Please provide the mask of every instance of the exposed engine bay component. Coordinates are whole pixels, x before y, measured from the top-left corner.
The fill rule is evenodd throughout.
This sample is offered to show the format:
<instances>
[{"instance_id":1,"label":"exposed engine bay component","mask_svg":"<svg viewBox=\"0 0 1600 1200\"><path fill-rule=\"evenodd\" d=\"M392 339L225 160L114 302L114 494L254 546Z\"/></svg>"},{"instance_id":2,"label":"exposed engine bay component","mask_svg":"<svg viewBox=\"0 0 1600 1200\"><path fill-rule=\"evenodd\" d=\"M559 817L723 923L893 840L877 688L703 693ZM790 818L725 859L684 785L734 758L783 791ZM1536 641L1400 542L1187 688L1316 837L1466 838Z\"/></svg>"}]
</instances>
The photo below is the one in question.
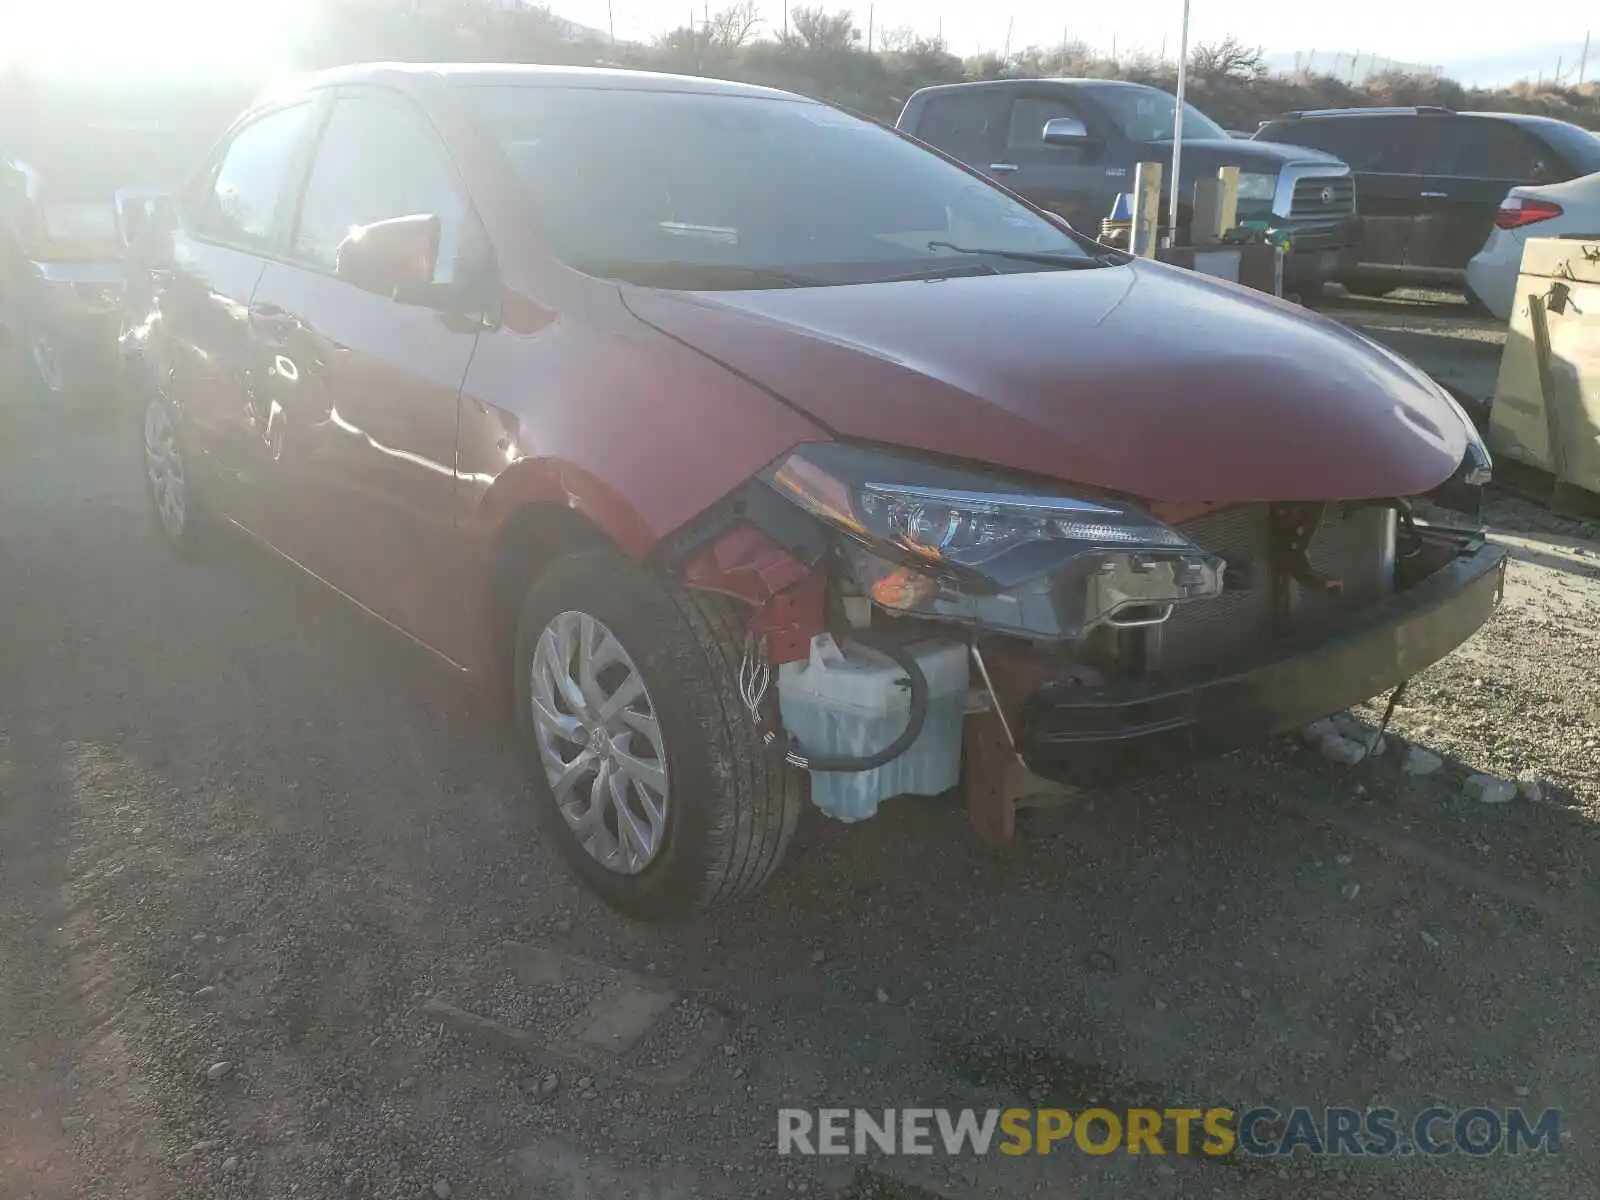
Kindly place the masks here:
<instances>
[{"instance_id":1,"label":"exposed engine bay component","mask_svg":"<svg viewBox=\"0 0 1600 1200\"><path fill-rule=\"evenodd\" d=\"M958 641L935 641L898 644L884 639L871 646L858 641L841 644L825 633L813 640L808 663L789 663L780 669L778 686L783 723L793 743L785 760L811 772L811 797L816 806L837 819L852 822L873 816L882 800L899 794L935 795L954 787L959 778L967 691L966 646Z\"/></svg>"},{"instance_id":2,"label":"exposed engine bay component","mask_svg":"<svg viewBox=\"0 0 1600 1200\"><path fill-rule=\"evenodd\" d=\"M766 660L775 665L805 659L811 639L824 629L828 572L820 566L809 566L752 524L740 522L689 556L679 571L686 586L732 597L754 607L748 628L765 642Z\"/></svg>"},{"instance_id":3,"label":"exposed engine bay component","mask_svg":"<svg viewBox=\"0 0 1600 1200\"><path fill-rule=\"evenodd\" d=\"M1309 548L1322 520L1326 505L1316 504L1278 504L1272 506L1270 514L1272 526L1275 572L1315 592L1341 592L1344 581L1323 575L1314 568L1308 557Z\"/></svg>"},{"instance_id":4,"label":"exposed engine bay component","mask_svg":"<svg viewBox=\"0 0 1600 1200\"><path fill-rule=\"evenodd\" d=\"M780 690L785 724L793 739L785 760L807 771L830 773L865 773L889 764L904 755L923 733L929 705L929 682L915 655L906 647L887 641L869 647L904 671L905 678L892 680L887 686L905 690L907 711L904 728L894 739L876 750L857 754L807 753L796 739L796 727L813 723L794 718L801 710L798 696L809 689L814 697L818 688L807 689L801 684L808 672L802 664L786 663L780 671ZM810 665L814 671L843 670L860 678L868 669L854 663L828 634L821 634L812 641ZM883 693L883 683L869 680L868 690ZM862 700L861 689L857 689L857 704ZM827 730L831 733L843 732L839 729Z\"/></svg>"},{"instance_id":5,"label":"exposed engine bay component","mask_svg":"<svg viewBox=\"0 0 1600 1200\"><path fill-rule=\"evenodd\" d=\"M739 678L740 696L770 746L780 738L765 716L765 700L774 665L779 669L780 698L806 689L786 683L806 673L789 669L808 662L814 666L813 681L830 668L845 669L851 664L836 647L831 661L819 660L816 643L833 641L825 632L830 576L823 566L808 566L752 522L738 522L688 558L680 570L686 586L733 597L753 606ZM860 730L851 731L838 721L818 727L827 737L809 747L797 738L796 722L789 713L804 711L801 700L783 702L788 738L784 757L791 765L814 773L865 774L896 762L916 745L923 732L929 703L929 683L914 653L890 640L871 641L858 630L854 639L894 665L904 676L893 685L905 691L905 720L899 732L868 751L839 752L838 746L861 746ZM880 696L862 695L858 686L856 699L886 711L892 707Z\"/></svg>"},{"instance_id":6,"label":"exposed engine bay component","mask_svg":"<svg viewBox=\"0 0 1600 1200\"><path fill-rule=\"evenodd\" d=\"M1042 779L1032 771L1022 757L1007 710L1016 703L1016 671L1001 676L1004 686L997 685L980 647L974 642L969 649L989 701L988 711L968 715L963 731L966 800L970 819L981 840L1000 847L1013 841L1016 833L1016 813L1021 808L1050 806L1064 802L1073 790L1059 781Z\"/></svg>"}]
</instances>

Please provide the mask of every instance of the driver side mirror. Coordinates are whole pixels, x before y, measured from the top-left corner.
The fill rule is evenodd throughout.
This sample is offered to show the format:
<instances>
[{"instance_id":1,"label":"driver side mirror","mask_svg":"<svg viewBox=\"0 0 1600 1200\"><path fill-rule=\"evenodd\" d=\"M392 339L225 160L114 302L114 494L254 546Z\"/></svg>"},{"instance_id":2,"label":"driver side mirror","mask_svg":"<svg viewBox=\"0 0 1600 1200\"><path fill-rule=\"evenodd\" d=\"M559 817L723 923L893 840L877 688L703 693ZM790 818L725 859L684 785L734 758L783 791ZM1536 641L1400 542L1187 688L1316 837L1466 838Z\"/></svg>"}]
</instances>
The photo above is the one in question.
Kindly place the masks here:
<instances>
[{"instance_id":1,"label":"driver side mirror","mask_svg":"<svg viewBox=\"0 0 1600 1200\"><path fill-rule=\"evenodd\" d=\"M420 214L388 219L353 229L337 248L335 260L335 276L356 286L404 303L426 302L436 276L441 235L441 221L436 215Z\"/></svg>"},{"instance_id":2,"label":"driver side mirror","mask_svg":"<svg viewBox=\"0 0 1600 1200\"><path fill-rule=\"evenodd\" d=\"M1047 120L1042 131L1042 140L1048 145L1068 147L1079 147L1093 141L1083 121L1072 117L1059 117Z\"/></svg>"}]
</instances>

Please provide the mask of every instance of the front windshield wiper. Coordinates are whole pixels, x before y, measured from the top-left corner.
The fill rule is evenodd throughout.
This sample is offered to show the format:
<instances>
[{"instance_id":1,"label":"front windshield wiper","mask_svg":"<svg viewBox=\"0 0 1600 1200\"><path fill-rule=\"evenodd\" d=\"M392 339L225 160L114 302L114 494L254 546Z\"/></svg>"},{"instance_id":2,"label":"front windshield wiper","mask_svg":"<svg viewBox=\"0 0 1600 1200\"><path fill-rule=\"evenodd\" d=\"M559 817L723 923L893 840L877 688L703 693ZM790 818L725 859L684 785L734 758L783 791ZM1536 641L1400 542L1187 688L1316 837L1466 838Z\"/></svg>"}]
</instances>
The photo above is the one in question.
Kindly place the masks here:
<instances>
[{"instance_id":1,"label":"front windshield wiper","mask_svg":"<svg viewBox=\"0 0 1600 1200\"><path fill-rule=\"evenodd\" d=\"M1083 255L1068 255L1051 252L961 246L948 241L934 240L926 243L929 250L945 249L958 253L976 255L986 255L1052 266L1064 269L1088 269L1111 265L1119 265L1125 260L1120 256L1111 254Z\"/></svg>"}]
</instances>

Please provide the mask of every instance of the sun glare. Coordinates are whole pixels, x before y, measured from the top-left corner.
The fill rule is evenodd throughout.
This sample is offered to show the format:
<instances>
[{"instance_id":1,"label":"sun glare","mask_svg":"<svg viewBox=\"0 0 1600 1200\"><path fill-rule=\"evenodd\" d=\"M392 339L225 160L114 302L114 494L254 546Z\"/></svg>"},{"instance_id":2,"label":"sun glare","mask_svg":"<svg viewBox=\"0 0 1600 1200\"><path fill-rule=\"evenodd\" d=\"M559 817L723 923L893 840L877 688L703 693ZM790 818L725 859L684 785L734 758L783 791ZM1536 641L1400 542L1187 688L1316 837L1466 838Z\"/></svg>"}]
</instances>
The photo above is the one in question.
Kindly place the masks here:
<instances>
[{"instance_id":1,"label":"sun glare","mask_svg":"<svg viewBox=\"0 0 1600 1200\"><path fill-rule=\"evenodd\" d=\"M0 0L0 59L27 61L48 70L97 73L208 73L241 70L274 70L286 65L293 38L306 4L301 0Z\"/></svg>"}]
</instances>

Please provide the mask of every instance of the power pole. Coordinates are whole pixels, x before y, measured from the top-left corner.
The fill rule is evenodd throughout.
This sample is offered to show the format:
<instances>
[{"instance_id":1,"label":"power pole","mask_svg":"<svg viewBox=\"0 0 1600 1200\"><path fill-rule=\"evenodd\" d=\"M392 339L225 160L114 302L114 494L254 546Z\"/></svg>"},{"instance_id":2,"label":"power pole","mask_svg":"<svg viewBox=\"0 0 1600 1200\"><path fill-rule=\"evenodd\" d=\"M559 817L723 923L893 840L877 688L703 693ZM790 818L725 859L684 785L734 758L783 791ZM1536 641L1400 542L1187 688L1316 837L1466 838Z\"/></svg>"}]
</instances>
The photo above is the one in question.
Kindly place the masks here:
<instances>
[{"instance_id":1,"label":"power pole","mask_svg":"<svg viewBox=\"0 0 1600 1200\"><path fill-rule=\"evenodd\" d=\"M1173 148L1169 189L1168 228L1164 244L1170 247L1176 247L1181 189L1182 142L1187 76L1187 55L1190 13L1190 0L1184 0L1182 16L1174 114Z\"/></svg>"},{"instance_id":2,"label":"power pole","mask_svg":"<svg viewBox=\"0 0 1600 1200\"><path fill-rule=\"evenodd\" d=\"M1575 86L1580 88L1585 80L1587 61L1590 45L1590 32L1586 31L1584 46L1580 59Z\"/></svg>"},{"instance_id":3,"label":"power pole","mask_svg":"<svg viewBox=\"0 0 1600 1200\"><path fill-rule=\"evenodd\" d=\"M1117 34L1113 34L1111 49L1111 61L1112 69L1115 70L1117 66Z\"/></svg>"},{"instance_id":4,"label":"power pole","mask_svg":"<svg viewBox=\"0 0 1600 1200\"><path fill-rule=\"evenodd\" d=\"M616 44L613 5L613 0L607 0L609 36L612 49L614 52Z\"/></svg>"},{"instance_id":5,"label":"power pole","mask_svg":"<svg viewBox=\"0 0 1600 1200\"><path fill-rule=\"evenodd\" d=\"M1009 62L1011 41L1014 23L1014 16L1008 18L1008 23L1007 32L1004 45L1003 61Z\"/></svg>"},{"instance_id":6,"label":"power pole","mask_svg":"<svg viewBox=\"0 0 1600 1200\"><path fill-rule=\"evenodd\" d=\"M1058 70L1062 76L1065 76L1067 69L1067 62L1069 42L1069 27L1064 25L1061 46L1060 61Z\"/></svg>"},{"instance_id":7,"label":"power pole","mask_svg":"<svg viewBox=\"0 0 1600 1200\"><path fill-rule=\"evenodd\" d=\"M786 43L789 39L788 0L784 0L783 7L783 39Z\"/></svg>"},{"instance_id":8,"label":"power pole","mask_svg":"<svg viewBox=\"0 0 1600 1200\"><path fill-rule=\"evenodd\" d=\"M869 20L867 36L867 50L868 54L873 53L874 25L875 5L869 5Z\"/></svg>"},{"instance_id":9,"label":"power pole","mask_svg":"<svg viewBox=\"0 0 1600 1200\"><path fill-rule=\"evenodd\" d=\"M1563 61L1562 56L1558 55L1558 58L1553 79L1553 86L1557 87L1561 86L1562 71L1561 70Z\"/></svg>"}]
</instances>

